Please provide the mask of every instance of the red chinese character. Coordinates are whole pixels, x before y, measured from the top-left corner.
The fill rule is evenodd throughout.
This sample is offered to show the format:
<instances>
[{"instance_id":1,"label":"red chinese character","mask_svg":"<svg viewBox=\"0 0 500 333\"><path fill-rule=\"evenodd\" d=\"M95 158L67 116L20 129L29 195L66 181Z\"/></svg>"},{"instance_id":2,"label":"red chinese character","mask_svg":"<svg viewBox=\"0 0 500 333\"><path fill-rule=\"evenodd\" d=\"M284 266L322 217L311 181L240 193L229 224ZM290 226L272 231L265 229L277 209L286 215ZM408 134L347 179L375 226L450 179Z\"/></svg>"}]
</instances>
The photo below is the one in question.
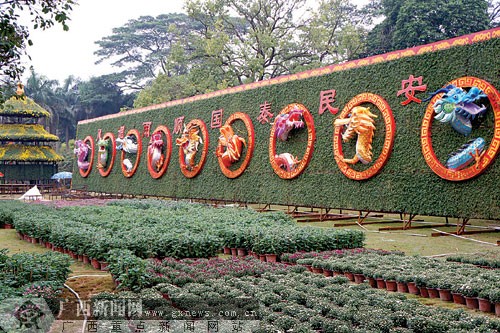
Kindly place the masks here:
<instances>
[{"instance_id":1,"label":"red chinese character","mask_svg":"<svg viewBox=\"0 0 500 333\"><path fill-rule=\"evenodd\" d=\"M220 128L222 124L223 113L223 109L218 109L220 110L216 110L212 111L211 122L211 127L212 129L216 128Z\"/></svg>"},{"instance_id":2,"label":"red chinese character","mask_svg":"<svg viewBox=\"0 0 500 333\"><path fill-rule=\"evenodd\" d=\"M150 135L150 127L151 129L152 122L144 122L143 125L143 137L149 137Z\"/></svg>"},{"instance_id":3,"label":"red chinese character","mask_svg":"<svg viewBox=\"0 0 500 333\"><path fill-rule=\"evenodd\" d=\"M271 122L270 121L274 115L274 114L270 112L271 108L271 103L268 103L266 100L264 103L260 105L260 113L257 119L261 124L267 123Z\"/></svg>"},{"instance_id":4,"label":"red chinese character","mask_svg":"<svg viewBox=\"0 0 500 333\"><path fill-rule=\"evenodd\" d=\"M175 119L174 128L174 134L179 134L183 132L183 130L184 120L185 116L182 116Z\"/></svg>"},{"instance_id":5,"label":"red chinese character","mask_svg":"<svg viewBox=\"0 0 500 333\"><path fill-rule=\"evenodd\" d=\"M413 75L410 75L408 80L402 80L402 89L397 92L397 96L399 96L404 93L407 100L401 102L402 105L406 105L413 101L414 102L421 103L421 100L415 97L415 91L419 91L423 92L427 89L427 85L422 85L422 76L416 78L415 79ZM415 82L419 84L418 86L413 86L414 81Z\"/></svg>"},{"instance_id":6,"label":"red chinese character","mask_svg":"<svg viewBox=\"0 0 500 333\"><path fill-rule=\"evenodd\" d=\"M333 90L329 90L321 91L320 96L319 116L320 115L322 114L327 110L332 114L334 115L338 113L340 109L332 107L331 104L336 101L335 100L336 90L332 89Z\"/></svg>"},{"instance_id":7,"label":"red chinese character","mask_svg":"<svg viewBox=\"0 0 500 333\"><path fill-rule=\"evenodd\" d=\"M118 138L122 139L124 138L125 126L123 125L122 127L121 125L118 131Z\"/></svg>"}]
</instances>

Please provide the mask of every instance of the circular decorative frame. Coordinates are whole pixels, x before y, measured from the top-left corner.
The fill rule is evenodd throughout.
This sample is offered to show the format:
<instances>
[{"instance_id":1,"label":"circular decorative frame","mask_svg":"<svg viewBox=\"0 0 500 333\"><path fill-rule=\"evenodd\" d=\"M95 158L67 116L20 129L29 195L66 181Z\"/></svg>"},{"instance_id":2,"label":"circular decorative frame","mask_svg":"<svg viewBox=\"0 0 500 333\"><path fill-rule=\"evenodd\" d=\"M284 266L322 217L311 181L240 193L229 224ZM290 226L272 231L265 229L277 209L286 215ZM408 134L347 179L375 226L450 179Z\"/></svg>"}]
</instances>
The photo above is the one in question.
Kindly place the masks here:
<instances>
[{"instance_id":1,"label":"circular decorative frame","mask_svg":"<svg viewBox=\"0 0 500 333\"><path fill-rule=\"evenodd\" d=\"M334 158L337 164L342 173L347 177L354 180L366 180L378 174L387 162L391 154L394 142L396 127L392 111L388 103L381 96L371 93L362 93L357 95L347 103L339 116L340 119L345 118L353 108L367 102L374 104L379 110L383 116L385 127L385 137L382 152L372 166L363 171L357 171L351 168L346 162L342 161L344 157L342 147L341 127L339 126L334 128L333 143Z\"/></svg>"},{"instance_id":2,"label":"circular decorative frame","mask_svg":"<svg viewBox=\"0 0 500 333\"><path fill-rule=\"evenodd\" d=\"M452 181L462 181L470 179L479 175L492 163L498 153L500 146L500 93L489 83L479 78L467 76L455 79L445 85L452 84L460 88L476 86L484 92L488 97L494 113L494 136L488 148L484 153L479 164L475 163L471 166L461 170L452 170L447 168L437 159L432 146L432 137L431 128L434 117L434 112L433 105L443 94L438 94L431 99L428 105L422 122L421 133L421 138L422 152L427 165L441 178Z\"/></svg>"},{"instance_id":3,"label":"circular decorative frame","mask_svg":"<svg viewBox=\"0 0 500 333\"><path fill-rule=\"evenodd\" d=\"M218 157L218 161L220 168L224 175L228 178L236 178L240 176L245 170L248 166L253 155L255 144L255 134L253 124L250 117L246 114L241 112L237 112L233 114L226 120L225 125L230 125L237 120L241 120L244 124L246 128L248 134L246 148L246 154L244 159L240 166L234 171L224 165L222 161L222 157ZM218 144L217 149L218 151L220 148L220 144Z\"/></svg>"},{"instance_id":4,"label":"circular decorative frame","mask_svg":"<svg viewBox=\"0 0 500 333\"><path fill-rule=\"evenodd\" d=\"M163 176L167 169L170 162L171 157L172 145L172 139L170 130L164 125L160 125L152 132L154 133L158 132L162 132L166 139L164 140L166 141L164 146L165 148L164 161L159 171L156 171L152 165L152 161L151 156L148 149L147 156L147 167L150 174L152 178L157 179Z\"/></svg>"},{"instance_id":5,"label":"circular decorative frame","mask_svg":"<svg viewBox=\"0 0 500 333\"><path fill-rule=\"evenodd\" d=\"M191 169L193 170L188 170L185 162L184 153L181 147L179 147L179 162L181 169L181 171L186 178L193 178L198 175L201 171L205 163L208 154L209 142L209 134L207 128L205 124L202 120L198 119L193 119L185 126L189 127L192 125L197 125L200 129L203 141L203 148L201 156L199 162Z\"/></svg>"},{"instance_id":6,"label":"circular decorative frame","mask_svg":"<svg viewBox=\"0 0 500 333\"><path fill-rule=\"evenodd\" d=\"M135 163L131 171L127 172L126 168L123 163L124 158L125 160L126 153L122 148L121 155L121 167L123 175L127 178L128 178L132 177L135 173L138 167L140 161L142 150L142 140L139 131L136 129L132 129L127 132L126 136L133 135L135 135L137 139L137 150Z\"/></svg>"},{"instance_id":7,"label":"circular decorative frame","mask_svg":"<svg viewBox=\"0 0 500 333\"><path fill-rule=\"evenodd\" d=\"M107 177L111 172L115 161L116 153L116 142L113 133L108 132L107 131L102 138L103 139L109 138L111 142L111 153L110 151L111 156L111 160L106 169L99 168L98 170L101 176L103 177Z\"/></svg>"},{"instance_id":8,"label":"circular decorative frame","mask_svg":"<svg viewBox=\"0 0 500 333\"><path fill-rule=\"evenodd\" d=\"M302 158L294 171L286 171L279 166L275 160L276 150L276 139L275 135L276 127L276 121L273 125L271 129L269 145L269 157L270 163L275 173L282 179L293 179L300 175L305 169L309 163L312 157L316 136L313 117L309 111L304 105L298 103L294 103L286 106L280 111L279 115L289 113L292 109L297 108L303 110L303 119L307 126L308 135L307 148Z\"/></svg>"},{"instance_id":9,"label":"circular decorative frame","mask_svg":"<svg viewBox=\"0 0 500 333\"><path fill-rule=\"evenodd\" d=\"M84 144L88 142L90 147L90 158L88 158L89 163L89 167L87 170L83 170L80 168L78 168L80 173L81 177L86 178L90 173L92 169L92 166L94 158L94 141L92 137L93 136L88 136L83 139Z\"/></svg>"}]
</instances>

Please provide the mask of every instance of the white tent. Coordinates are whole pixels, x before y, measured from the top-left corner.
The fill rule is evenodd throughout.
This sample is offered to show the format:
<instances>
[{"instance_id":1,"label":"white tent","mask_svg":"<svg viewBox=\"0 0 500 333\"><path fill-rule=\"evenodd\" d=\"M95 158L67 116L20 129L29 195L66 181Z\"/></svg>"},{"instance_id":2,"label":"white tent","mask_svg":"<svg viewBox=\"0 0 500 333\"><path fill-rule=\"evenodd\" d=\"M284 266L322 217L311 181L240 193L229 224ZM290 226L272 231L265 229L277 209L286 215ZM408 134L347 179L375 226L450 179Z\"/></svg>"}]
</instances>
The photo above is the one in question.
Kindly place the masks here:
<instances>
[{"instance_id":1,"label":"white tent","mask_svg":"<svg viewBox=\"0 0 500 333\"><path fill-rule=\"evenodd\" d=\"M36 185L30 189L19 198L19 200L40 200L42 199L42 195L39 190L37 186Z\"/></svg>"}]
</instances>

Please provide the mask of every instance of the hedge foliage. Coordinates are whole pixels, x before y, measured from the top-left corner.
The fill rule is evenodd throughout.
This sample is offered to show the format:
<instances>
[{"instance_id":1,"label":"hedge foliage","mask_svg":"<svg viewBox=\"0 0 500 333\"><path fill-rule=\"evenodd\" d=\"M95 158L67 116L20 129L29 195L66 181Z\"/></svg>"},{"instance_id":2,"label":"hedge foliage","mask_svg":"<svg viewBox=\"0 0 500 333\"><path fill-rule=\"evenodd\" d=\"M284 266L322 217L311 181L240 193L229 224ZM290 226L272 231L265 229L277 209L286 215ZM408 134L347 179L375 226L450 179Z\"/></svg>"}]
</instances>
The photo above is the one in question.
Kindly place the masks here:
<instances>
[{"instance_id":1,"label":"hedge foliage","mask_svg":"<svg viewBox=\"0 0 500 333\"><path fill-rule=\"evenodd\" d=\"M128 179L123 176L118 155L111 174L104 178L99 175L95 158L91 174L86 178L79 177L76 165L72 184L77 187L86 186L90 190L99 192L162 196L181 198L197 198L377 211L400 212L442 216L500 219L499 163L497 159L478 177L463 182L453 182L442 179L429 168L423 157L420 139L420 130L427 103L400 105L407 98L397 95L403 82L412 75L423 78L423 84L427 84L427 93L417 92L415 96L421 99L457 78L474 75L500 89L500 56L500 38L476 43L336 72L320 76L280 83L155 110L140 112L125 112L122 116L79 123L76 138L82 139L89 135L96 139L98 131L117 133L120 126L125 126L125 133L130 129L138 129L142 134L144 122L152 122L151 131L159 125L166 125L173 133L175 119L185 115L185 124L194 118L202 119L207 125L210 139L208 156L203 171L196 177L188 180L181 172L175 140L180 134L172 134L173 146L171 160L166 173L159 179L153 179L148 172L146 161L148 138L143 138L143 152L137 173ZM327 111L319 116L320 92L331 89L337 90L333 106L341 109L358 94L368 92L382 96L390 104L396 124L396 132L393 150L388 162L379 174L365 181L350 180L341 173L334 159L332 144L334 115ZM306 106L313 116L316 130L316 140L312 159L303 173L293 180L283 180L274 173L269 161L269 137L271 123L259 123L260 106L265 102L271 103L271 111L275 116L289 103L300 103ZM236 112L245 112L252 119L255 130L255 149L252 160L244 173L236 179L226 178L221 172L215 154L220 130L210 128L212 111L223 109L223 120ZM469 139L455 133L449 125L434 121L432 127L434 151L443 165L448 154L454 152ZM305 150L307 138L306 129L295 131L291 140L277 146L278 152L289 152L301 158ZM385 134L383 118L376 106L367 104L377 116L373 148L374 158L380 154ZM474 129L472 137L483 136L489 144L493 137L493 113L491 104L482 100L489 108L480 128ZM354 154L355 141L343 144L344 155L351 158ZM244 127L236 121L237 133L246 134ZM371 165L356 165L352 168L360 171L365 170Z\"/></svg>"}]
</instances>

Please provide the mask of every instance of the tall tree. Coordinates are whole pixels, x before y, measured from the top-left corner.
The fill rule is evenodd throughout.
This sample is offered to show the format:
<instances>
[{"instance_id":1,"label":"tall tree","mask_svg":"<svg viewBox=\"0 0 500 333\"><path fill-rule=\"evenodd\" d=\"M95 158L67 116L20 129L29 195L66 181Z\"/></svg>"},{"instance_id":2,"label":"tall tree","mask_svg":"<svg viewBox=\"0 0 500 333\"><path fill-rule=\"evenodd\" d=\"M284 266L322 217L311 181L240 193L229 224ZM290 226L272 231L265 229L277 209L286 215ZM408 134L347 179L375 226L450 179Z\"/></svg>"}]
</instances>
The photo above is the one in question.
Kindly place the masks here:
<instances>
[{"instance_id":1,"label":"tall tree","mask_svg":"<svg viewBox=\"0 0 500 333\"><path fill-rule=\"evenodd\" d=\"M24 71L24 67L21 63L21 58L26 52L26 48L27 44L32 46L32 42L29 38L30 33L28 27L19 23L20 13L24 11L30 15L33 29L45 29L57 24L61 24L64 30L69 30L66 23L69 18L69 14L75 1L71 0L50 1L44 0L0 0L0 84L2 87L0 90L0 103L3 102L9 93L9 88L18 81L21 75Z\"/></svg>"},{"instance_id":2,"label":"tall tree","mask_svg":"<svg viewBox=\"0 0 500 333\"><path fill-rule=\"evenodd\" d=\"M170 76L187 74L190 64L185 60L193 50L190 35L200 32L201 26L184 14L174 14L160 15L156 17L146 16L130 21L121 27L113 29L113 34L95 42L100 47L95 53L99 58L98 62L111 61L112 65L124 70L114 75L114 80L126 89L138 90L144 88L149 82L160 74Z\"/></svg>"},{"instance_id":3,"label":"tall tree","mask_svg":"<svg viewBox=\"0 0 500 333\"><path fill-rule=\"evenodd\" d=\"M445 2L437 0L381 0L382 11L385 19L380 23L369 33L367 43L367 55L377 54L424 44L479 31L489 28L491 22L488 12L488 0L450 0Z\"/></svg>"}]
</instances>

